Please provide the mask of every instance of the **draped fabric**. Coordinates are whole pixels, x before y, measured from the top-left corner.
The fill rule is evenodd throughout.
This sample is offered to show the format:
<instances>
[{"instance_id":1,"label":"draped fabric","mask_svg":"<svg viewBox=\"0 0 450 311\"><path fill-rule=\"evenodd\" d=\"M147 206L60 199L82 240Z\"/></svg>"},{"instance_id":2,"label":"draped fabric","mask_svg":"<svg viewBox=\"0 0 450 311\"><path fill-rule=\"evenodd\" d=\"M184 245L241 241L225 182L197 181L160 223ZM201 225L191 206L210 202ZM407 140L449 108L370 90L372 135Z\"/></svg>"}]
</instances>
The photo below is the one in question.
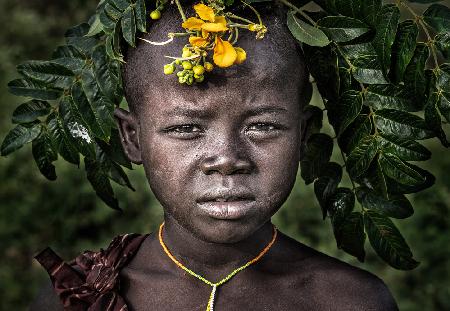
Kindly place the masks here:
<instances>
[{"instance_id":1,"label":"draped fabric","mask_svg":"<svg viewBox=\"0 0 450 311\"><path fill-rule=\"evenodd\" d=\"M148 235L132 234L126 234L115 237L106 250L101 249L97 252L90 251L86 251L69 263L64 262L52 249L46 248L34 257L47 270L56 293L63 303L65 310L74 311L124 311L128 310L125 300L119 294L120 287L119 272L134 256L142 243Z\"/></svg>"}]
</instances>

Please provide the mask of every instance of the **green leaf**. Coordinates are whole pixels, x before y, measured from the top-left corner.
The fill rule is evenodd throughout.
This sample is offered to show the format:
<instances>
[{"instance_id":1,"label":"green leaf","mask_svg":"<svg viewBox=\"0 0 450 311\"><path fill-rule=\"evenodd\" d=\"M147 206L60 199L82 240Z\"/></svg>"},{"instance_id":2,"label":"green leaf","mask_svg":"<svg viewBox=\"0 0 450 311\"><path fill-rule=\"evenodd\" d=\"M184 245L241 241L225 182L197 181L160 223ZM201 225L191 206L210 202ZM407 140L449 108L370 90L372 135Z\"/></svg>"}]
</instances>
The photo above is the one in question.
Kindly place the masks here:
<instances>
[{"instance_id":1,"label":"green leaf","mask_svg":"<svg viewBox=\"0 0 450 311\"><path fill-rule=\"evenodd\" d=\"M372 131L372 123L370 119L367 115L359 115L347 128L338 139L339 146L346 154L350 153L356 146L360 144L361 140L365 137L370 135Z\"/></svg>"},{"instance_id":2,"label":"green leaf","mask_svg":"<svg viewBox=\"0 0 450 311\"><path fill-rule=\"evenodd\" d=\"M42 125L40 123L36 123L30 126L18 125L8 133L3 142L0 148L1 152L1 156L6 156L18 149L19 149L24 145L32 141L37 138L40 134L42 129Z\"/></svg>"},{"instance_id":3,"label":"green leaf","mask_svg":"<svg viewBox=\"0 0 450 311\"><path fill-rule=\"evenodd\" d=\"M120 11L122 11L122 12L129 8L131 3L129 0L107 0L107 4L109 4L113 6Z\"/></svg>"},{"instance_id":4,"label":"green leaf","mask_svg":"<svg viewBox=\"0 0 450 311\"><path fill-rule=\"evenodd\" d=\"M52 61L55 61L56 59L65 58L73 58L86 59L86 55L85 55L75 47L73 46L68 45L64 45L56 48L52 55Z\"/></svg>"},{"instance_id":5,"label":"green leaf","mask_svg":"<svg viewBox=\"0 0 450 311\"><path fill-rule=\"evenodd\" d=\"M338 59L336 54L329 45L325 47L312 47L307 45L303 45L303 49L307 63L309 71L317 82L317 86L321 96L328 100L337 100L339 93L339 74L337 65L338 63Z\"/></svg>"},{"instance_id":6,"label":"green leaf","mask_svg":"<svg viewBox=\"0 0 450 311\"><path fill-rule=\"evenodd\" d=\"M25 77L42 83L48 87L54 88L58 88L64 89L70 87L74 79L74 75L72 71L61 65L50 61L28 61L28 62L18 65L17 68L18 73Z\"/></svg>"},{"instance_id":7,"label":"green leaf","mask_svg":"<svg viewBox=\"0 0 450 311\"><path fill-rule=\"evenodd\" d=\"M357 19L352 18L343 16L328 16L323 18L318 21L318 24L322 30L323 30L330 40L337 42L347 42L357 38L368 32L370 30L366 24Z\"/></svg>"},{"instance_id":8,"label":"green leaf","mask_svg":"<svg viewBox=\"0 0 450 311\"><path fill-rule=\"evenodd\" d=\"M366 235L364 231L364 224L362 214L357 212L353 212L347 216L344 223L342 223L339 227L334 229L335 236L337 244L337 247L343 250L349 254L357 258L360 262L364 262L365 254L364 246L366 238Z\"/></svg>"},{"instance_id":9,"label":"green leaf","mask_svg":"<svg viewBox=\"0 0 450 311\"><path fill-rule=\"evenodd\" d=\"M401 219L407 218L413 215L414 211L412 206L408 199L402 194L396 195L390 195L388 200L369 189L365 187L358 187L356 193L358 200L362 205L366 209L373 210L377 212L386 216Z\"/></svg>"},{"instance_id":10,"label":"green leaf","mask_svg":"<svg viewBox=\"0 0 450 311\"><path fill-rule=\"evenodd\" d=\"M389 70L391 66L391 49L395 39L397 30L397 26L400 18L400 11L396 5L384 5L379 13L377 22L376 27L376 35L373 41L373 44L381 62L383 71L386 75Z\"/></svg>"},{"instance_id":11,"label":"green leaf","mask_svg":"<svg viewBox=\"0 0 450 311\"><path fill-rule=\"evenodd\" d=\"M357 18L361 17L361 7L363 0L333 0L331 1L327 1L328 3L333 2L335 2L334 3L333 7L341 14L345 16L354 17L352 18Z\"/></svg>"},{"instance_id":12,"label":"green leaf","mask_svg":"<svg viewBox=\"0 0 450 311\"><path fill-rule=\"evenodd\" d=\"M377 19L377 17L381 9L382 5L382 1L380 0L366 0L362 1L362 10L363 20L371 26L375 26Z\"/></svg>"},{"instance_id":13,"label":"green leaf","mask_svg":"<svg viewBox=\"0 0 450 311\"><path fill-rule=\"evenodd\" d=\"M127 175L121 166L113 162L112 162L110 167L109 174L109 178L118 184L125 187L128 187L130 190L135 191L135 189L132 185Z\"/></svg>"},{"instance_id":14,"label":"green leaf","mask_svg":"<svg viewBox=\"0 0 450 311\"><path fill-rule=\"evenodd\" d=\"M135 47L136 25L136 23L134 11L132 7L128 7L130 8L126 9L121 20L122 33L123 37L130 46Z\"/></svg>"},{"instance_id":15,"label":"green leaf","mask_svg":"<svg viewBox=\"0 0 450 311\"><path fill-rule=\"evenodd\" d=\"M381 133L378 137L378 141L382 151L386 153L394 154L400 158L405 161L425 161L431 159L431 152L425 147L417 142L413 140L409 140L400 138L394 135L390 135Z\"/></svg>"},{"instance_id":16,"label":"green leaf","mask_svg":"<svg viewBox=\"0 0 450 311\"><path fill-rule=\"evenodd\" d=\"M103 27L98 14L96 14L93 22L91 25L89 30L86 36L95 36L99 34L103 31Z\"/></svg>"},{"instance_id":17,"label":"green leaf","mask_svg":"<svg viewBox=\"0 0 450 311\"><path fill-rule=\"evenodd\" d=\"M423 14L424 21L438 32L450 32L450 8L444 5L438 4L432 4Z\"/></svg>"},{"instance_id":18,"label":"green leaf","mask_svg":"<svg viewBox=\"0 0 450 311\"><path fill-rule=\"evenodd\" d=\"M295 12L290 10L287 14L287 25L290 31L295 38L299 41L308 45L313 46L322 47L327 46L330 42L328 38L323 31L316 27L314 27L305 22L300 19L295 17Z\"/></svg>"},{"instance_id":19,"label":"green leaf","mask_svg":"<svg viewBox=\"0 0 450 311\"><path fill-rule=\"evenodd\" d=\"M365 99L364 104L369 106L378 110L383 109L394 109L411 112L414 112L422 110L423 103L417 100L417 98L412 97L408 89L400 86L395 86L390 84L388 85L371 85L367 88L367 92L365 94Z\"/></svg>"},{"instance_id":20,"label":"green leaf","mask_svg":"<svg viewBox=\"0 0 450 311\"><path fill-rule=\"evenodd\" d=\"M111 34L114 30L118 22L108 15L105 9L103 11L99 13L99 19L103 29L104 29L104 31L107 35Z\"/></svg>"},{"instance_id":21,"label":"green leaf","mask_svg":"<svg viewBox=\"0 0 450 311\"><path fill-rule=\"evenodd\" d=\"M414 21L410 20L406 20L398 25L398 29L397 31L396 38L392 47L392 68L391 73L394 81L398 82L403 81L403 77L407 67L412 58L413 58L416 47L416 42L418 34L418 26Z\"/></svg>"},{"instance_id":22,"label":"green leaf","mask_svg":"<svg viewBox=\"0 0 450 311\"><path fill-rule=\"evenodd\" d=\"M415 98L416 102L418 102L417 106L423 107L424 105L423 101L425 97L426 85L425 68L427 60L429 57L429 48L425 44L419 43L417 46L412 59L407 67L405 72L404 77L405 84L409 92L413 94L412 98Z\"/></svg>"},{"instance_id":23,"label":"green leaf","mask_svg":"<svg viewBox=\"0 0 450 311\"><path fill-rule=\"evenodd\" d=\"M421 184L414 185L410 184L406 185L399 182L387 176L385 176L386 185L389 190L389 193L395 194L399 194L416 193L428 188L432 186L435 182L435 177L429 172L415 165L411 164L407 162L402 163L407 166L412 170L419 173L423 177L425 181Z\"/></svg>"},{"instance_id":24,"label":"green leaf","mask_svg":"<svg viewBox=\"0 0 450 311\"><path fill-rule=\"evenodd\" d=\"M39 100L55 100L59 98L62 94L62 90L50 89L43 84L35 81L31 81L23 79L18 79L10 82L8 84L9 91L16 96L20 96L27 97Z\"/></svg>"},{"instance_id":25,"label":"green leaf","mask_svg":"<svg viewBox=\"0 0 450 311\"><path fill-rule=\"evenodd\" d=\"M385 175L399 183L404 185L417 186L422 184L426 181L425 177L411 167L405 164L400 158L393 154L384 152L380 154L379 162L382 169Z\"/></svg>"},{"instance_id":26,"label":"green leaf","mask_svg":"<svg viewBox=\"0 0 450 311\"><path fill-rule=\"evenodd\" d=\"M117 23L115 28L112 34L111 34L106 37L106 51L108 55L111 59L116 60L120 62L124 62L122 52L121 54L120 39L120 25L121 24Z\"/></svg>"},{"instance_id":27,"label":"green leaf","mask_svg":"<svg viewBox=\"0 0 450 311\"><path fill-rule=\"evenodd\" d=\"M314 134L308 139L307 143L304 157L300 163L301 167L301 176L305 181L306 185L312 183L316 178L320 176L320 173L325 164L327 164L330 160L333 148L333 141L331 137L325 134L319 133L318 134Z\"/></svg>"},{"instance_id":28,"label":"green leaf","mask_svg":"<svg viewBox=\"0 0 450 311\"><path fill-rule=\"evenodd\" d=\"M132 169L132 165L124 152L118 129L111 129L111 136L109 142L107 143L103 141L98 142L100 146L103 151L112 162L116 162L121 165L131 170Z\"/></svg>"},{"instance_id":29,"label":"green leaf","mask_svg":"<svg viewBox=\"0 0 450 311\"><path fill-rule=\"evenodd\" d=\"M73 101L79 111L82 118L85 122L86 126L91 130L95 137L106 140L108 138L109 134L103 126L102 121L98 115L95 105L94 101L89 101L84 92L83 87L81 82L76 82L73 86L71 90Z\"/></svg>"},{"instance_id":30,"label":"green leaf","mask_svg":"<svg viewBox=\"0 0 450 311\"><path fill-rule=\"evenodd\" d=\"M323 219L325 219L327 214L327 207L329 198L335 193L336 189L342 178L342 174L343 170L339 164L332 162L327 163L320 173L320 177L314 182L314 191L317 198L321 207L323 215Z\"/></svg>"},{"instance_id":31,"label":"green leaf","mask_svg":"<svg viewBox=\"0 0 450 311\"><path fill-rule=\"evenodd\" d=\"M88 179L95 191L98 196L110 207L116 210L121 211L118 201L116 198L108 176L108 174L98 162L85 158L84 160L86 173Z\"/></svg>"},{"instance_id":32,"label":"green leaf","mask_svg":"<svg viewBox=\"0 0 450 311\"><path fill-rule=\"evenodd\" d=\"M342 95L336 103L329 102L326 106L327 110L327 114L330 121L338 137L340 136L350 123L352 123L355 119L360 113L363 105L363 101L361 93L353 90L349 90L342 94Z\"/></svg>"},{"instance_id":33,"label":"green leaf","mask_svg":"<svg viewBox=\"0 0 450 311\"><path fill-rule=\"evenodd\" d=\"M32 153L36 163L39 169L43 176L50 180L57 180L55 166L51 163L57 160L57 154L52 143L51 139L46 130L43 130L39 136L32 142Z\"/></svg>"},{"instance_id":34,"label":"green leaf","mask_svg":"<svg viewBox=\"0 0 450 311\"><path fill-rule=\"evenodd\" d=\"M114 103L104 96L100 89L99 85L97 83L95 74L90 70L85 70L82 74L82 88L90 105L91 106L97 121L101 128L104 135L102 138L106 138L110 136L111 128L115 126L115 121L113 116L114 108L115 108ZM107 88L107 81L102 81L102 85ZM118 90L113 90L116 92Z\"/></svg>"},{"instance_id":35,"label":"green leaf","mask_svg":"<svg viewBox=\"0 0 450 311\"><path fill-rule=\"evenodd\" d=\"M442 54L444 58L448 61L450 60L450 32L439 33L435 38L436 46L438 49Z\"/></svg>"},{"instance_id":36,"label":"green leaf","mask_svg":"<svg viewBox=\"0 0 450 311\"><path fill-rule=\"evenodd\" d=\"M383 172L379 163L379 153L372 162L365 174L359 178L355 179L356 182L370 189L376 193L380 196L387 199L388 197L388 190L386 178ZM391 190L389 187L389 193Z\"/></svg>"},{"instance_id":37,"label":"green leaf","mask_svg":"<svg viewBox=\"0 0 450 311\"><path fill-rule=\"evenodd\" d=\"M79 154L76 147L74 142L67 133L63 125L63 122L59 116L55 114L52 114L47 121L48 123L49 134L54 145L58 153L68 162L79 166L80 161Z\"/></svg>"},{"instance_id":38,"label":"green leaf","mask_svg":"<svg viewBox=\"0 0 450 311\"><path fill-rule=\"evenodd\" d=\"M316 106L312 105L306 105L304 109L303 110L303 115L310 116L309 121L306 128L305 127L305 132L308 133L312 134L319 133L322 128L323 124L323 113L322 109Z\"/></svg>"},{"instance_id":39,"label":"green leaf","mask_svg":"<svg viewBox=\"0 0 450 311\"><path fill-rule=\"evenodd\" d=\"M438 110L438 106L443 106L444 111L446 107L450 106L450 102L448 102L447 97L443 96L443 93L438 93L436 89L435 91L431 93L426 104L424 109L424 113L425 121L428 125L434 132L434 135L440 139L442 145L448 148L450 145L446 137L446 134L442 128L441 116ZM441 102L444 101L444 103Z\"/></svg>"},{"instance_id":40,"label":"green leaf","mask_svg":"<svg viewBox=\"0 0 450 311\"><path fill-rule=\"evenodd\" d=\"M12 116L12 123L27 123L32 122L36 120L40 117L48 115L50 113L51 107L49 103L45 101L32 100L23 104L22 104L15 109Z\"/></svg>"},{"instance_id":41,"label":"green leaf","mask_svg":"<svg viewBox=\"0 0 450 311\"><path fill-rule=\"evenodd\" d=\"M136 1L135 12L137 29L141 32L146 32L146 28L147 22L146 24L147 19L146 14L146 9L145 0L138 0Z\"/></svg>"},{"instance_id":42,"label":"green leaf","mask_svg":"<svg viewBox=\"0 0 450 311\"><path fill-rule=\"evenodd\" d=\"M81 114L79 109L74 102L72 98L65 96L61 101L59 105L59 111L63 121L63 123L67 133L73 138L76 145L78 151L86 157L95 157L95 145L94 136L91 131L89 127L84 120Z\"/></svg>"},{"instance_id":43,"label":"green leaf","mask_svg":"<svg viewBox=\"0 0 450 311\"><path fill-rule=\"evenodd\" d=\"M364 220L365 228L372 246L378 255L390 265L396 269L405 270L410 270L415 268L419 263L412 258L412 254L409 247L399 231L391 220L387 217L372 210L366 210L364 213Z\"/></svg>"},{"instance_id":44,"label":"green leaf","mask_svg":"<svg viewBox=\"0 0 450 311\"><path fill-rule=\"evenodd\" d=\"M422 118L403 111L391 109L383 109L378 111L374 114L376 127L384 133L390 135L394 135L400 138L415 140L420 140L434 137L434 133L425 122Z\"/></svg>"},{"instance_id":45,"label":"green leaf","mask_svg":"<svg viewBox=\"0 0 450 311\"><path fill-rule=\"evenodd\" d=\"M328 203L327 209L329 213L334 227L338 227L342 225L345 221L345 220L354 209L355 201L355 196L352 190L348 188L337 188L334 194L329 198Z\"/></svg>"},{"instance_id":46,"label":"green leaf","mask_svg":"<svg viewBox=\"0 0 450 311\"><path fill-rule=\"evenodd\" d=\"M75 26L71 28L66 31L65 36L66 38L81 37L85 36L89 31L90 27L91 26L87 23L82 23L80 24Z\"/></svg>"},{"instance_id":47,"label":"green leaf","mask_svg":"<svg viewBox=\"0 0 450 311\"><path fill-rule=\"evenodd\" d=\"M376 51L373 45L369 43L362 43L364 44L347 45L341 46L339 50L342 54L351 64L351 70L354 77L358 82L366 84L384 84L388 83L384 76L382 68Z\"/></svg>"},{"instance_id":48,"label":"green leaf","mask_svg":"<svg viewBox=\"0 0 450 311\"><path fill-rule=\"evenodd\" d=\"M121 102L122 98L122 94L119 81L119 77L115 75L113 71L110 67L109 59L107 57L105 46L98 46L94 51L92 57L94 64L94 69L95 77L97 84L104 95L113 103L117 105Z\"/></svg>"},{"instance_id":49,"label":"green leaf","mask_svg":"<svg viewBox=\"0 0 450 311\"><path fill-rule=\"evenodd\" d=\"M86 57L83 53L73 46L69 46L61 46L56 49L53 54L52 58L52 62L56 63L72 71L74 74L79 75L86 64Z\"/></svg>"},{"instance_id":50,"label":"green leaf","mask_svg":"<svg viewBox=\"0 0 450 311\"><path fill-rule=\"evenodd\" d=\"M346 161L348 174L349 173L353 178L357 178L363 174L369 167L373 159L376 155L379 147L378 142L375 136L367 136L362 139L358 146L351 152Z\"/></svg>"}]
</instances>

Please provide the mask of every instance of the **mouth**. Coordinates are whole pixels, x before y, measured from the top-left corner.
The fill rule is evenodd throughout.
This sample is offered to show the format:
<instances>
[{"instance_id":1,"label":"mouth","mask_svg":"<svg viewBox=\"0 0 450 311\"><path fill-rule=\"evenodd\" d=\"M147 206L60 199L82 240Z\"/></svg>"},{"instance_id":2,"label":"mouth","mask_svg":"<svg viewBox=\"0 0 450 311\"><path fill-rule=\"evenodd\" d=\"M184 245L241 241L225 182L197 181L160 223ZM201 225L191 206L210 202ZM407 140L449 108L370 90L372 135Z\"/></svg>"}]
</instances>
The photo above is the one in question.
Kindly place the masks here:
<instances>
[{"instance_id":1,"label":"mouth","mask_svg":"<svg viewBox=\"0 0 450 311\"><path fill-rule=\"evenodd\" d=\"M253 196L246 195L222 195L224 196L210 197L204 198L198 201L197 200L197 205L200 210L204 213L213 218L221 220L233 220L241 218L250 214L256 209L254 207L256 202Z\"/></svg>"}]
</instances>

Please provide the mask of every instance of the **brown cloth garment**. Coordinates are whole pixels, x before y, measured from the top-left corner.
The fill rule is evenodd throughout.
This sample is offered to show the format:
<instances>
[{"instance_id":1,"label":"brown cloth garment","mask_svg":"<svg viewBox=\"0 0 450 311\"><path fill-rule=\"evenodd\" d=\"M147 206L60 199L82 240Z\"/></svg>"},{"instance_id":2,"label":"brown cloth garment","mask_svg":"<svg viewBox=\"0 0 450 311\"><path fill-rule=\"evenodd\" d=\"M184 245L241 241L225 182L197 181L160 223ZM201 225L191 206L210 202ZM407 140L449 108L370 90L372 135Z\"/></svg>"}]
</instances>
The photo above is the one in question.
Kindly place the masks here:
<instances>
[{"instance_id":1,"label":"brown cloth garment","mask_svg":"<svg viewBox=\"0 0 450 311\"><path fill-rule=\"evenodd\" d=\"M119 275L120 269L126 265L133 257L142 243L148 235L132 234L126 234L115 237L106 250L101 249L98 252L86 251L69 263L64 262L60 257L49 248L44 249L34 258L46 269L49 274L55 290L62 302L65 310L74 311L127 311L128 308L124 299L119 295L120 284Z\"/></svg>"}]
</instances>

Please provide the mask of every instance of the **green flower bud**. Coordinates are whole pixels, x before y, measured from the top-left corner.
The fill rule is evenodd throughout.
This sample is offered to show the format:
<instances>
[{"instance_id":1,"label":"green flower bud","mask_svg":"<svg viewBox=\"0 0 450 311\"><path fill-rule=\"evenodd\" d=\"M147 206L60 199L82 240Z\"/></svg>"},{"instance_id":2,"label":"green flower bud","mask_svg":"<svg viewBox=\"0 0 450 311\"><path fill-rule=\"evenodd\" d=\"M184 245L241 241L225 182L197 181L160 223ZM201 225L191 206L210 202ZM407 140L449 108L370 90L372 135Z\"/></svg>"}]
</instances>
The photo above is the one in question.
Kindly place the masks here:
<instances>
[{"instance_id":1,"label":"green flower bud","mask_svg":"<svg viewBox=\"0 0 450 311\"><path fill-rule=\"evenodd\" d=\"M200 83L204 81L204 77L202 74L201 76L197 77L199 78L195 77L195 81L198 83Z\"/></svg>"},{"instance_id":2,"label":"green flower bud","mask_svg":"<svg viewBox=\"0 0 450 311\"><path fill-rule=\"evenodd\" d=\"M191 62L187 61L183 61L182 64L183 68L187 70L188 70L192 69L192 65Z\"/></svg>"},{"instance_id":3,"label":"green flower bud","mask_svg":"<svg viewBox=\"0 0 450 311\"><path fill-rule=\"evenodd\" d=\"M173 74L173 73L175 70L175 66L172 64L168 64L164 66L164 73L167 75Z\"/></svg>"},{"instance_id":4,"label":"green flower bud","mask_svg":"<svg viewBox=\"0 0 450 311\"><path fill-rule=\"evenodd\" d=\"M202 75L205 71L205 68L201 65L197 65L193 67L193 70L194 74L198 75Z\"/></svg>"},{"instance_id":5,"label":"green flower bud","mask_svg":"<svg viewBox=\"0 0 450 311\"><path fill-rule=\"evenodd\" d=\"M150 18L153 20L157 20L161 18L161 12L159 10L155 10L150 13Z\"/></svg>"}]
</instances>

